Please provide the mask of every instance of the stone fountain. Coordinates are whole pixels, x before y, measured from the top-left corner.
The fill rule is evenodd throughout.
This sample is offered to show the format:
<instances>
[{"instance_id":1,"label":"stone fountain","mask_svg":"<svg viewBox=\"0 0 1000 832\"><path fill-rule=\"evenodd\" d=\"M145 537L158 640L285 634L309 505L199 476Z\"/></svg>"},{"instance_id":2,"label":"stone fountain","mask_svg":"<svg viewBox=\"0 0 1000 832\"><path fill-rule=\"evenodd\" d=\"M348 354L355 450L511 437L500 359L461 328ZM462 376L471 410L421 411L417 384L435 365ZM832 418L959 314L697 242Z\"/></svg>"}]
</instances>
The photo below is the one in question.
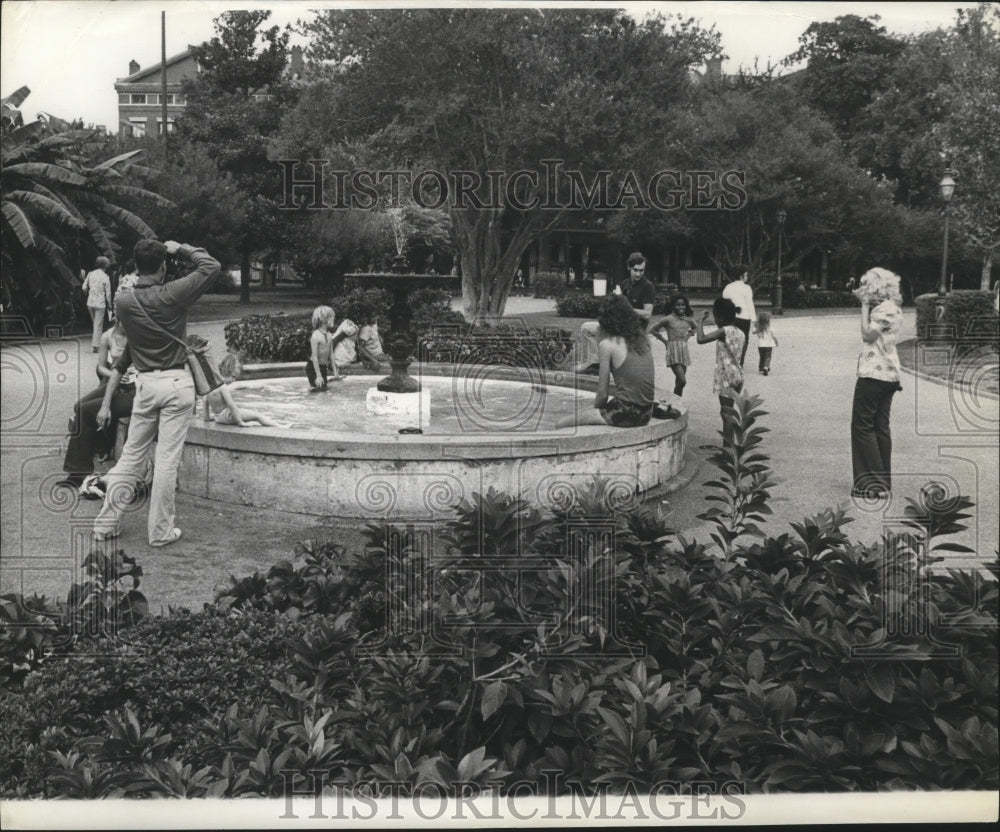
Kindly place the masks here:
<instances>
[{"instance_id":1,"label":"stone fountain","mask_svg":"<svg viewBox=\"0 0 1000 832\"><path fill-rule=\"evenodd\" d=\"M619 510L680 486L694 474L686 464L687 410L681 402L682 417L628 429L595 426L556 429L559 416L592 408L597 379L537 366L499 367L477 359L474 344L446 364L421 363L418 380L409 371L416 344L408 298L416 288L454 288L455 276L406 273L400 260L392 272L360 275L366 282L389 289L393 295L384 347L391 358L391 374L381 379L355 367L341 368L347 379L323 396L309 396L302 363L246 365L244 379L231 385L235 399L292 426L288 428L236 427L195 420L189 430L179 475L180 490L204 499L321 517L423 522L448 516L455 505L491 488L520 496L538 508L568 510L598 475L605 480L607 500Z\"/></svg>"},{"instance_id":2,"label":"stone fountain","mask_svg":"<svg viewBox=\"0 0 1000 832\"><path fill-rule=\"evenodd\" d=\"M376 417L385 416L408 419L421 430L428 420L431 409L430 391L422 388L420 382L409 374L409 368L417 346L417 339L411 328L412 311L409 301L410 292L420 288L444 288L454 286L458 278L448 275L409 273L406 258L401 254L394 258L391 273L364 273L357 276L367 284L388 289L392 293L393 302L388 311L390 328L384 340L385 350L390 357L391 373L366 392L366 411Z\"/></svg>"}]
</instances>

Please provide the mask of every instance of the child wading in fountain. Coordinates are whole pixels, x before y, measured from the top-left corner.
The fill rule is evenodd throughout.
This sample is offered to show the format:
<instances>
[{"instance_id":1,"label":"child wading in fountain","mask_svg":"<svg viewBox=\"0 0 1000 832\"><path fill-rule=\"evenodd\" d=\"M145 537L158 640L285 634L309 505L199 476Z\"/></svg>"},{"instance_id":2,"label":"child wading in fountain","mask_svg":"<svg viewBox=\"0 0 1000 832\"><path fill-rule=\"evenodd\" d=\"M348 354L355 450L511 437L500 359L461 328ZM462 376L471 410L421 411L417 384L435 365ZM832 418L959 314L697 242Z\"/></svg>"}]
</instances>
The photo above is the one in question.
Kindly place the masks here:
<instances>
[{"instance_id":1,"label":"child wading in fountain","mask_svg":"<svg viewBox=\"0 0 1000 832\"><path fill-rule=\"evenodd\" d=\"M650 334L662 341L666 348L666 364L672 369L675 379L674 394L681 397L686 384L686 369L691 363L687 342L697 329L697 325L691 316L691 310L687 297L679 296L673 300L671 313L662 318L651 327ZM667 339L661 333L664 328L667 332Z\"/></svg>"},{"instance_id":2,"label":"child wading in fountain","mask_svg":"<svg viewBox=\"0 0 1000 832\"><path fill-rule=\"evenodd\" d=\"M312 324L314 330L310 338L311 357L306 365L305 370L312 391L326 389L328 380L339 381L343 379L335 362L333 351L335 346L343 339L356 334L357 329L350 321L345 321L331 334L335 321L335 312L330 306L317 306L312 315Z\"/></svg>"},{"instance_id":3,"label":"child wading in fountain","mask_svg":"<svg viewBox=\"0 0 1000 832\"><path fill-rule=\"evenodd\" d=\"M243 367L238 357L232 353L228 353L220 362L218 369L225 383L205 396L204 404L205 410L204 414L206 421L214 417L216 424L242 426L255 421L263 426L281 427L281 424L255 411L238 408L233 399L229 387L231 383L241 377Z\"/></svg>"},{"instance_id":4,"label":"child wading in fountain","mask_svg":"<svg viewBox=\"0 0 1000 832\"><path fill-rule=\"evenodd\" d=\"M770 313L762 311L758 314L758 318L753 328L753 332L757 339L759 358L759 371L761 375L768 375L770 371L772 351L779 343L772 326Z\"/></svg>"},{"instance_id":5,"label":"child wading in fountain","mask_svg":"<svg viewBox=\"0 0 1000 832\"><path fill-rule=\"evenodd\" d=\"M733 405L735 395L741 392L743 387L743 375L740 360L745 342L745 335L735 324L737 308L733 302L726 298L717 298L714 303L712 313L717 330L709 334L704 333L704 325L710 313L706 310L698 324L697 343L703 344L716 341L716 363L713 387L713 391L719 398L723 421L723 445L731 445L731 430L725 419L724 409Z\"/></svg>"}]
</instances>

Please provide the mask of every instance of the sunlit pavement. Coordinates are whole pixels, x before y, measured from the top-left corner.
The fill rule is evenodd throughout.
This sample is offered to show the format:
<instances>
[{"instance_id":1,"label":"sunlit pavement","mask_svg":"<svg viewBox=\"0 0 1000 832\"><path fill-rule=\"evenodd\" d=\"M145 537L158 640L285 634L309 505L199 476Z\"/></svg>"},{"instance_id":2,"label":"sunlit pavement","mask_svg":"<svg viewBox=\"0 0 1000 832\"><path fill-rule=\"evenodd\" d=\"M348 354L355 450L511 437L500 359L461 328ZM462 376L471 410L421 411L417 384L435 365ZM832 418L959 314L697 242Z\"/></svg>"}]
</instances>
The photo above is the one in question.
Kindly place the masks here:
<instances>
[{"instance_id":1,"label":"sunlit pavement","mask_svg":"<svg viewBox=\"0 0 1000 832\"><path fill-rule=\"evenodd\" d=\"M775 318L780 346L775 350L770 376L759 376L753 343L746 359L746 389L762 397L769 431L762 450L770 456L776 482L770 503L775 515L765 527L772 535L792 530L787 525L827 508L846 507L855 520L846 530L852 539L875 541L884 529L898 529L907 502L929 481L941 482L949 494L965 494L977 503L969 530L958 539L978 551L978 556L949 555L948 566L967 567L993 557L998 543L998 403L996 397L951 391L951 387L906 374L893 404L894 488L889 504L857 505L851 500L850 413L860 335L855 315ZM100 503L70 499L70 491L54 486L60 478L67 422L75 399L95 386L94 357L83 337L2 346L2 447L0 530L0 589L64 595L90 545L90 525ZM356 527L318 525L316 518L202 501L182 494L178 498L178 524L184 529L184 541L164 551L147 546L145 534L146 507L125 519L120 547L144 566L143 589L155 611L175 604L198 608L227 577L267 569L276 559L292 557L295 542L304 538L337 539L351 546L361 545ZM703 482L715 475L701 446L719 444L720 413L711 390L715 347L690 341L692 359L684 401L690 409L689 456L703 461L695 481L660 504L672 523L686 534L707 541L707 529L696 515L705 509ZM664 363L662 344L654 342L658 396L669 399L674 377ZM508 316L552 310L552 302L512 297ZM224 320L192 324L190 329L222 345ZM905 310L904 338L914 334L914 312Z\"/></svg>"}]
</instances>

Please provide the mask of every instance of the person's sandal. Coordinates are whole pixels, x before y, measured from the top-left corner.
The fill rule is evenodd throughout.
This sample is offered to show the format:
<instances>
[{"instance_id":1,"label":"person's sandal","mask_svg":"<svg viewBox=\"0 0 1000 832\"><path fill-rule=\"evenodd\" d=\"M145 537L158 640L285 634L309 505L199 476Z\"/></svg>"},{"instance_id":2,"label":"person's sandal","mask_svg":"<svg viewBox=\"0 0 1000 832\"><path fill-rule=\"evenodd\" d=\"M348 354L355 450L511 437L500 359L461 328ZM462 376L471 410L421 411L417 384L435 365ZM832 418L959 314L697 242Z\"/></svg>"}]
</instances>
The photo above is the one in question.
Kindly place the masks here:
<instances>
[{"instance_id":1,"label":"person's sandal","mask_svg":"<svg viewBox=\"0 0 1000 832\"><path fill-rule=\"evenodd\" d=\"M660 419L675 419L680 417L680 412L668 404L666 406L658 402L654 404L652 416L655 418Z\"/></svg>"}]
</instances>

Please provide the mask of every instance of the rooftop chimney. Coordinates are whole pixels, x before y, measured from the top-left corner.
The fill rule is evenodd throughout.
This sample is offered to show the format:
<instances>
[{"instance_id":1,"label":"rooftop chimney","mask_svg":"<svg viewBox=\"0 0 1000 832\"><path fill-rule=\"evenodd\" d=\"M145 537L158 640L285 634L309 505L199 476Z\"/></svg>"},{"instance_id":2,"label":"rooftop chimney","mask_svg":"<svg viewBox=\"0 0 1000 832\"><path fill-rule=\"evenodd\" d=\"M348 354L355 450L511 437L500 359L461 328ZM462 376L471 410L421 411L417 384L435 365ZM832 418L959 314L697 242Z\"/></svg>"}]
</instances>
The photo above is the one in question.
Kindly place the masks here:
<instances>
[{"instance_id":1,"label":"rooftop chimney","mask_svg":"<svg viewBox=\"0 0 1000 832\"><path fill-rule=\"evenodd\" d=\"M128 74L129 76L133 75L139 71L140 67L139 63L133 59L129 63L129 69Z\"/></svg>"}]
</instances>

